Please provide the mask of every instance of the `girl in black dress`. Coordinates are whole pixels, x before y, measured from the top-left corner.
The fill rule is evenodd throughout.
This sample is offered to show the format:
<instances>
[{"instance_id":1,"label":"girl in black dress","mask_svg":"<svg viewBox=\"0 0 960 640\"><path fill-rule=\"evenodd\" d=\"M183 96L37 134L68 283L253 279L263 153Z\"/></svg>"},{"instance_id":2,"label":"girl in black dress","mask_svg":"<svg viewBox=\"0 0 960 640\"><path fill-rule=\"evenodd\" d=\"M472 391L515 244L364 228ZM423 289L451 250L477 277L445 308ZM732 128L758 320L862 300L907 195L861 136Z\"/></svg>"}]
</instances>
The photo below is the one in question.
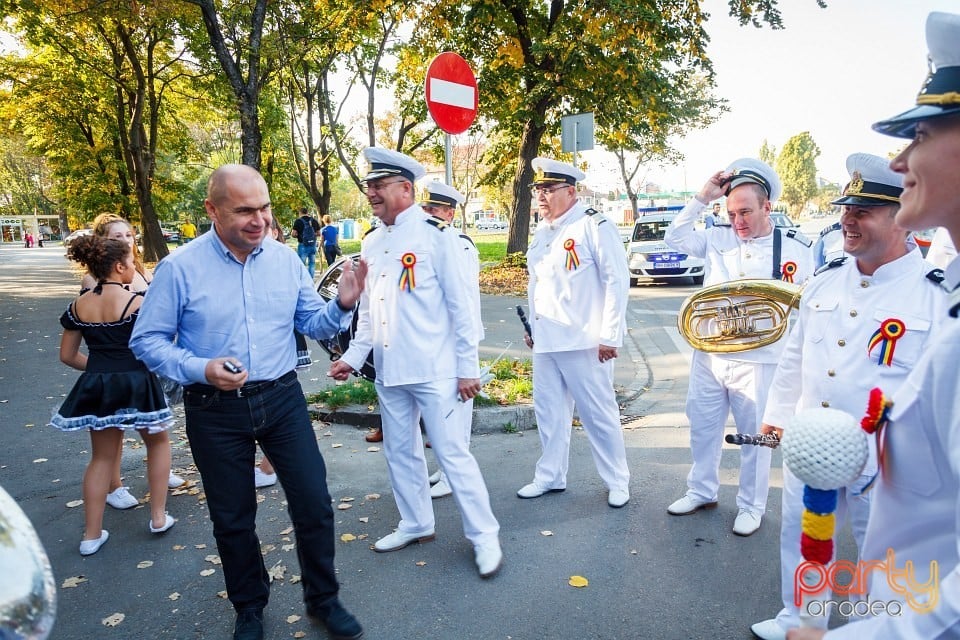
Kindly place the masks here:
<instances>
[{"instance_id":1,"label":"girl in black dress","mask_svg":"<svg viewBox=\"0 0 960 640\"><path fill-rule=\"evenodd\" d=\"M142 299L142 292L134 293L127 288L137 273L131 248L127 243L92 235L77 239L68 249L68 257L88 268L96 280L96 286L75 298L61 318L63 332L60 348L60 361L83 372L50 423L63 431L90 430L93 455L84 475L85 530L80 546L81 555L94 554L108 538L108 532L102 528L104 508L111 475L120 452L125 429L138 429L146 445L151 514L150 532L157 534L167 531L176 521L165 512L170 461L169 427L172 423L172 414L166 403L159 381L130 351L128 344ZM80 353L81 342L86 343L88 354Z\"/></svg>"}]
</instances>

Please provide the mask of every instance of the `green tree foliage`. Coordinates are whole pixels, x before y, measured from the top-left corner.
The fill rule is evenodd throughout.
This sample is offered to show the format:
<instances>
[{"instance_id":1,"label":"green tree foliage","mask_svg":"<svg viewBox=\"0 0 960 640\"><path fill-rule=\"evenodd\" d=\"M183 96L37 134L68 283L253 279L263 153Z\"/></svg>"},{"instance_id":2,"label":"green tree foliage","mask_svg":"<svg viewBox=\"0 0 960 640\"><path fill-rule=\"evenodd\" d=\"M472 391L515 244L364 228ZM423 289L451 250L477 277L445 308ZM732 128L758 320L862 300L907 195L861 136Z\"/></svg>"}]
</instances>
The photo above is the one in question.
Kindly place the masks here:
<instances>
[{"instance_id":1,"label":"green tree foliage","mask_svg":"<svg viewBox=\"0 0 960 640\"><path fill-rule=\"evenodd\" d=\"M707 17L697 0L684 0L666 3L653 0L554 0L548 3L518 0L480 0L466 5L456 0L440 0L419 21L414 37L448 45L474 61L479 73L481 104L486 114L518 141L512 179L513 203L508 253L526 249L531 200L526 189L533 176L531 161L539 153L543 136L556 131L561 114L586 112L603 113L606 130L617 130L621 117L637 141L646 133L639 124L645 122L654 130L664 113L669 114L677 107L672 95L682 82L698 74L712 87L712 72L705 48L709 38L702 27ZM781 25L776 0L730 0L730 13L743 23Z\"/></svg>"},{"instance_id":2,"label":"green tree foliage","mask_svg":"<svg viewBox=\"0 0 960 640\"><path fill-rule=\"evenodd\" d=\"M809 200L815 196L818 190L816 179L816 158L820 155L820 151L809 132L803 132L790 138L783 147L777 159L775 168L781 179L783 187L783 191L780 199L788 205L790 212L796 215L800 213Z\"/></svg>"},{"instance_id":3,"label":"green tree foliage","mask_svg":"<svg viewBox=\"0 0 960 640\"><path fill-rule=\"evenodd\" d=\"M765 138L758 153L758 158L772 167L775 165L777 155L776 148L773 146L768 144L768 142Z\"/></svg>"}]
</instances>

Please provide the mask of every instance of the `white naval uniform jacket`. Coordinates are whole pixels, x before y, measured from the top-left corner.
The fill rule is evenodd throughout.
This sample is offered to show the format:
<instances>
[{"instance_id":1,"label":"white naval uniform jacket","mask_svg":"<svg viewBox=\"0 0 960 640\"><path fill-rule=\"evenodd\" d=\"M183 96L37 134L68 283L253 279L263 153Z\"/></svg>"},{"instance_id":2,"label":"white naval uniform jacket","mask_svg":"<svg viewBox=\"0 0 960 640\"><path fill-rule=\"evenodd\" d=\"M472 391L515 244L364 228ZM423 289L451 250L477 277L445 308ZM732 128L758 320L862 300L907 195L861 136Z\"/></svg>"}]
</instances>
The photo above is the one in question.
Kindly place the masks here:
<instances>
[{"instance_id":1,"label":"white naval uniform jacket","mask_svg":"<svg viewBox=\"0 0 960 640\"><path fill-rule=\"evenodd\" d=\"M802 293L798 320L788 337L769 392L763 422L784 429L797 410L814 407L829 407L847 412L858 420L865 414L871 388L880 387L889 395L897 390L929 347L937 324L945 317L946 295L940 284L926 277L935 268L923 259L919 249L915 248L907 254L878 268L871 276L860 274L854 258L848 256L843 264L820 272L808 282ZM882 341L869 347L878 330L889 320L900 320L906 330L892 344L892 358L889 364L881 364ZM872 454L863 474L872 476L876 471L876 456Z\"/></svg>"},{"instance_id":2,"label":"white naval uniform jacket","mask_svg":"<svg viewBox=\"0 0 960 640\"><path fill-rule=\"evenodd\" d=\"M542 220L538 225L526 255L529 275L528 296L535 353L559 352L596 348L600 345L620 347L623 340L629 283L626 252L616 227L597 213L588 216L586 206L578 201L566 213L551 222Z\"/></svg>"},{"instance_id":3,"label":"white naval uniform jacket","mask_svg":"<svg viewBox=\"0 0 960 640\"><path fill-rule=\"evenodd\" d=\"M478 350L480 319L471 300L479 286L476 279L470 282L463 247L455 230L429 216L416 204L397 215L394 225L380 225L366 235L361 248L361 258L367 262L368 273L358 309L358 323L355 335L342 359L358 371L372 348L377 382L385 386L412 384L454 378L479 378ZM413 265L408 269L403 262L405 258Z\"/></svg>"},{"instance_id":4,"label":"white naval uniform jacket","mask_svg":"<svg viewBox=\"0 0 960 640\"><path fill-rule=\"evenodd\" d=\"M864 542L863 560L883 562L885 567L901 573L901 577L892 584L904 588L903 572L907 561L913 562L912 572L917 582L929 581L931 563L937 563L936 603L932 611L920 612L909 606L904 594L897 592L887 579L885 571L871 571L869 601L903 602L902 616L870 616L827 633L827 639L941 640L960 636L960 318L946 316L927 350L907 379L894 394L890 422L882 432L884 451L881 474L873 491L871 513ZM960 260L954 259L945 271L950 290L960 285ZM958 303L955 291L947 305ZM933 599L921 596L921 601L933 603ZM892 557L894 566L886 567Z\"/></svg>"},{"instance_id":5,"label":"white naval uniform jacket","mask_svg":"<svg viewBox=\"0 0 960 640\"><path fill-rule=\"evenodd\" d=\"M461 258L465 260L466 270L464 274L464 285L471 295L471 301L474 307L472 312L478 322L478 342L483 341L485 334L482 322L479 284L479 253L475 244L468 235L460 233L459 237L462 249Z\"/></svg>"},{"instance_id":6,"label":"white naval uniform jacket","mask_svg":"<svg viewBox=\"0 0 960 640\"><path fill-rule=\"evenodd\" d=\"M694 229L694 224L706 206L694 197L675 218L666 231L664 240L671 248L705 260L704 287L740 279L773 279L774 269L782 274L784 268L792 264L795 270L792 276L793 283L802 284L814 273L814 263L810 241L800 234L781 231L781 256L779 264L775 267L773 263L775 229L769 236L744 240L739 238L731 226L719 225L703 230ZM781 340L762 348L728 354L711 354L712 356L729 360L759 363L776 363L785 342Z\"/></svg>"}]
</instances>

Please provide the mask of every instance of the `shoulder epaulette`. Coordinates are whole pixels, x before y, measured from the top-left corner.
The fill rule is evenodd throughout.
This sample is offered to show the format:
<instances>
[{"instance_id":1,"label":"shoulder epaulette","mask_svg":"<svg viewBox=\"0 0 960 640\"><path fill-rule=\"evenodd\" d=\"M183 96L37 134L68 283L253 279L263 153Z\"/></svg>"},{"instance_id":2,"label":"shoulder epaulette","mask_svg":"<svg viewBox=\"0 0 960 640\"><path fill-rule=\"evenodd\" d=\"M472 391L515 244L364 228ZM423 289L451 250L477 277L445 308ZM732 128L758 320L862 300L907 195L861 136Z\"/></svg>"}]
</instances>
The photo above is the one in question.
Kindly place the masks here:
<instances>
[{"instance_id":1,"label":"shoulder epaulette","mask_svg":"<svg viewBox=\"0 0 960 640\"><path fill-rule=\"evenodd\" d=\"M848 256L842 256L834 259L820 267L814 272L814 276L818 275L822 273L831 269L839 267L846 263Z\"/></svg>"},{"instance_id":2,"label":"shoulder epaulette","mask_svg":"<svg viewBox=\"0 0 960 640\"><path fill-rule=\"evenodd\" d=\"M585 214L591 218L598 226L603 223L607 221L605 217L594 209L590 208L585 210Z\"/></svg>"},{"instance_id":3,"label":"shoulder epaulette","mask_svg":"<svg viewBox=\"0 0 960 640\"><path fill-rule=\"evenodd\" d=\"M786 231L786 236L802 244L807 247L812 246L813 242L795 228L792 228Z\"/></svg>"},{"instance_id":4,"label":"shoulder epaulette","mask_svg":"<svg viewBox=\"0 0 960 640\"><path fill-rule=\"evenodd\" d=\"M438 230L443 231L449 226L447 222L439 218L433 216L429 216L426 220L429 224L437 228Z\"/></svg>"},{"instance_id":5,"label":"shoulder epaulette","mask_svg":"<svg viewBox=\"0 0 960 640\"><path fill-rule=\"evenodd\" d=\"M461 233L459 236L460 238L465 240L475 247L475 243L474 242L470 236Z\"/></svg>"},{"instance_id":6,"label":"shoulder epaulette","mask_svg":"<svg viewBox=\"0 0 960 640\"><path fill-rule=\"evenodd\" d=\"M936 268L931 270L925 274L927 279L936 285L941 286L944 281L945 277L943 269Z\"/></svg>"},{"instance_id":7,"label":"shoulder epaulette","mask_svg":"<svg viewBox=\"0 0 960 640\"><path fill-rule=\"evenodd\" d=\"M948 312L950 317L957 318L960 311L960 287L959 287L950 293L948 299Z\"/></svg>"},{"instance_id":8,"label":"shoulder epaulette","mask_svg":"<svg viewBox=\"0 0 960 640\"><path fill-rule=\"evenodd\" d=\"M370 228L361 236L361 240L366 238L368 235L374 231L379 228L379 224L378 226L374 226Z\"/></svg>"},{"instance_id":9,"label":"shoulder epaulette","mask_svg":"<svg viewBox=\"0 0 960 640\"><path fill-rule=\"evenodd\" d=\"M823 238L822 237L832 232L841 230L842 226L839 221L838 221L822 229L819 234L819 237Z\"/></svg>"}]
</instances>

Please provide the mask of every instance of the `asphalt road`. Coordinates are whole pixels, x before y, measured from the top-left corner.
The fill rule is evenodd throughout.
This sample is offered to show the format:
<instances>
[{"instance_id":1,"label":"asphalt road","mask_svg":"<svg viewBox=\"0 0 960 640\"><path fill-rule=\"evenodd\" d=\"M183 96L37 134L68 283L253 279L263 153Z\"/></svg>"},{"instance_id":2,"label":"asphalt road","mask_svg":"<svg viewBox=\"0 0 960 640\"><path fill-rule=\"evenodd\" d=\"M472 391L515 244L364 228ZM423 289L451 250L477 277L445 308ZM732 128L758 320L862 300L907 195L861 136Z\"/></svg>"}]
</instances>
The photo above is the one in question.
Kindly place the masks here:
<instances>
[{"instance_id":1,"label":"asphalt road","mask_svg":"<svg viewBox=\"0 0 960 640\"><path fill-rule=\"evenodd\" d=\"M350 425L316 423L318 442L327 462L331 495L349 508L337 511L337 536L352 534L356 539L337 543L342 602L359 617L369 639L737 639L750 638L749 624L776 614L778 603L779 456L775 451L773 485L763 527L749 539L732 535L738 452L724 447L720 508L688 517L669 517L664 508L683 493L690 460L683 403L686 392L687 351L673 328L677 308L691 287L655 285L632 288L628 321L630 335L618 368L633 499L624 509L610 509L581 428L574 431L567 492L533 500L518 500L514 492L530 480L540 448L536 432L478 434L471 446L485 474L507 561L502 572L490 581L479 580L453 499L436 500L437 541L388 554L373 554L369 544L392 531L398 520L382 454L363 441L363 431ZM16 499L33 522L51 560L58 588L58 617L51 639L230 638L235 613L220 592L225 588L209 521L181 421L172 434L175 468L195 486L169 496L168 507L178 524L161 538L148 533L148 511L143 505L124 512L108 509L104 522L112 537L97 554L83 558L76 549L82 532L82 507L67 506L81 497L81 478L90 453L85 433L63 434L45 425L54 407L78 376L58 361L59 317L77 289L78 274L71 270L59 246L35 249L1 246L0 255L0 484ZM276 575L266 616L267 638L326 638L324 630L310 626L304 617L295 548L281 488L261 489L258 527L266 564ZM512 299L483 298L488 339L483 347L495 355L515 333ZM122 471L133 494L142 499L147 492L143 446L134 435L125 446ZM323 385L324 362L304 376ZM571 576L585 576L590 585L576 589L567 584ZM102 622L117 613L125 617L114 627ZM76 586L65 586L69 578L83 578Z\"/></svg>"}]
</instances>

